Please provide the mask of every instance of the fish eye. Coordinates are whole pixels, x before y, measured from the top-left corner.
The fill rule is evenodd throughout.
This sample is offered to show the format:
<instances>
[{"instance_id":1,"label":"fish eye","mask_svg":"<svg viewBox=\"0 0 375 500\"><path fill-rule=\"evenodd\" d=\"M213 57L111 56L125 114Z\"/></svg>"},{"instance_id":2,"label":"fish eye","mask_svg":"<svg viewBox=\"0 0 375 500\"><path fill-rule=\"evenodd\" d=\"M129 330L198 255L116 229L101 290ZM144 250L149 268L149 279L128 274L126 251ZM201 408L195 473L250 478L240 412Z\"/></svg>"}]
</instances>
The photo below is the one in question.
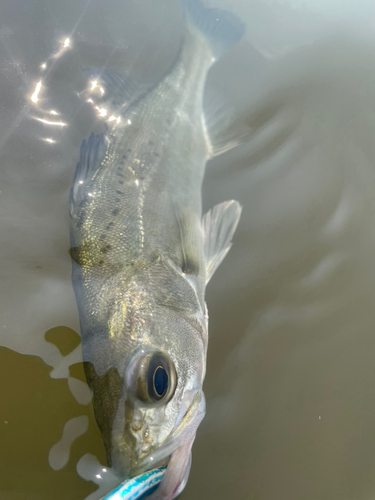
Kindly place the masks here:
<instances>
[{"instance_id":1,"label":"fish eye","mask_svg":"<svg viewBox=\"0 0 375 500\"><path fill-rule=\"evenodd\" d=\"M158 366L154 372L153 377L153 391L155 396L161 398L164 396L168 388L168 375L166 371L162 366Z\"/></svg>"},{"instance_id":2,"label":"fish eye","mask_svg":"<svg viewBox=\"0 0 375 500\"><path fill-rule=\"evenodd\" d=\"M160 402L166 403L171 399L175 391L177 383L177 377L175 367L171 359L165 354L161 352L154 352L156 353L146 355L140 362L139 369L137 374L136 389L137 397L143 401L154 404Z\"/></svg>"}]
</instances>

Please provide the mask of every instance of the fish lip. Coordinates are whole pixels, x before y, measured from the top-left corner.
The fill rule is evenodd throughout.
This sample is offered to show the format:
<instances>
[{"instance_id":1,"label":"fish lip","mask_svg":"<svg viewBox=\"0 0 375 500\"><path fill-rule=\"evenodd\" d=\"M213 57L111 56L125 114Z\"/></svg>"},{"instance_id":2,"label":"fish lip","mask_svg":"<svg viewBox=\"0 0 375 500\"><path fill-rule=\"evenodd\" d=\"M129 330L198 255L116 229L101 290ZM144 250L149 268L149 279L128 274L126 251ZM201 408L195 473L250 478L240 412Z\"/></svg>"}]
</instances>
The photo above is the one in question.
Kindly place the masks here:
<instances>
[{"instance_id":1,"label":"fish lip","mask_svg":"<svg viewBox=\"0 0 375 500\"><path fill-rule=\"evenodd\" d=\"M173 453L169 455L155 464L150 466L150 467L145 469L144 472L150 471L157 468L166 466L168 468L169 463L172 455Z\"/></svg>"},{"instance_id":2,"label":"fish lip","mask_svg":"<svg viewBox=\"0 0 375 500\"><path fill-rule=\"evenodd\" d=\"M192 457L191 450L195 438L195 434L191 439L183 444L171 454L167 468L161 482L155 492L150 495L149 500L172 500L179 496L185 487L190 473Z\"/></svg>"},{"instance_id":3,"label":"fish lip","mask_svg":"<svg viewBox=\"0 0 375 500\"><path fill-rule=\"evenodd\" d=\"M139 470L143 471L155 468L155 464L171 456L178 449L192 438L196 433L198 427L205 415L205 399L203 391L198 391L192 401L182 420L172 432L170 436L166 439L165 443L139 463L135 470Z\"/></svg>"},{"instance_id":4,"label":"fish lip","mask_svg":"<svg viewBox=\"0 0 375 500\"><path fill-rule=\"evenodd\" d=\"M163 457L163 456L156 462L149 463L150 457L146 457L140 464L130 470L127 477L134 477L145 472L153 470L157 468L165 466L168 468L169 463L172 456L175 450L168 453ZM150 460L153 460L152 456Z\"/></svg>"}]
</instances>

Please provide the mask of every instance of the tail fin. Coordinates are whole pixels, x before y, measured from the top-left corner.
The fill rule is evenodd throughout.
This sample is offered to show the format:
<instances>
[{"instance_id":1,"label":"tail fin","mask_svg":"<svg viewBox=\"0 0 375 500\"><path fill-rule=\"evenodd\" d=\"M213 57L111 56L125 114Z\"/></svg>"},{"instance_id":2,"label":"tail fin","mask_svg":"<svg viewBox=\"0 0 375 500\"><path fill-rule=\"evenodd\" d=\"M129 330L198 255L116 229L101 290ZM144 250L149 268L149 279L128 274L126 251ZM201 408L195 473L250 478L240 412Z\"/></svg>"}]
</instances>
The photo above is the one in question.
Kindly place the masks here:
<instances>
[{"instance_id":1,"label":"tail fin","mask_svg":"<svg viewBox=\"0 0 375 500\"><path fill-rule=\"evenodd\" d=\"M241 22L237 16L227 11L214 8L208 8L199 0L180 0L185 12L187 20L194 27L201 32L204 37L208 40L212 48L215 59L218 59L241 40L245 32L245 25Z\"/></svg>"}]
</instances>

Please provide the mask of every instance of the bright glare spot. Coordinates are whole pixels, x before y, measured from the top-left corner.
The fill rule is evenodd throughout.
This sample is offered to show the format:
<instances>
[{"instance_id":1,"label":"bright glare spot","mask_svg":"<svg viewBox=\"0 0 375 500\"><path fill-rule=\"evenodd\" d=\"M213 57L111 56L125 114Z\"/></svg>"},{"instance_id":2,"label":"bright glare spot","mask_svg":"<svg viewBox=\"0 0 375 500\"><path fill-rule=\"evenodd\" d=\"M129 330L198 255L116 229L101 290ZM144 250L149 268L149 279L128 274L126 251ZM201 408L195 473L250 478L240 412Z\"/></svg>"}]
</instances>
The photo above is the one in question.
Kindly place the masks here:
<instances>
[{"instance_id":1,"label":"bright glare spot","mask_svg":"<svg viewBox=\"0 0 375 500\"><path fill-rule=\"evenodd\" d=\"M47 66L46 63L42 63L44 64L41 64L41 68L44 69L46 69Z\"/></svg>"},{"instance_id":2,"label":"bright glare spot","mask_svg":"<svg viewBox=\"0 0 375 500\"><path fill-rule=\"evenodd\" d=\"M55 143L56 141L50 138L44 138L43 140L49 143Z\"/></svg>"},{"instance_id":3,"label":"bright glare spot","mask_svg":"<svg viewBox=\"0 0 375 500\"><path fill-rule=\"evenodd\" d=\"M100 89L100 91L103 95L105 91L104 90L101 86Z\"/></svg>"},{"instance_id":4,"label":"bright glare spot","mask_svg":"<svg viewBox=\"0 0 375 500\"><path fill-rule=\"evenodd\" d=\"M102 472L106 472L107 471L104 467L102 470Z\"/></svg>"},{"instance_id":5,"label":"bright glare spot","mask_svg":"<svg viewBox=\"0 0 375 500\"><path fill-rule=\"evenodd\" d=\"M50 121L40 118L35 118L39 121L45 124L55 126L62 126L60 127L66 126L66 123L60 122L54 122Z\"/></svg>"},{"instance_id":6,"label":"bright glare spot","mask_svg":"<svg viewBox=\"0 0 375 500\"><path fill-rule=\"evenodd\" d=\"M121 117L118 117L117 119L117 123L120 123L121 119Z\"/></svg>"},{"instance_id":7,"label":"bright glare spot","mask_svg":"<svg viewBox=\"0 0 375 500\"><path fill-rule=\"evenodd\" d=\"M127 120L127 121L129 125L132 123L130 119Z\"/></svg>"},{"instance_id":8,"label":"bright glare spot","mask_svg":"<svg viewBox=\"0 0 375 500\"><path fill-rule=\"evenodd\" d=\"M319 416L319 420L321 420L321 416Z\"/></svg>"},{"instance_id":9,"label":"bright glare spot","mask_svg":"<svg viewBox=\"0 0 375 500\"><path fill-rule=\"evenodd\" d=\"M92 99L88 99L87 102L92 103L93 103L93 100Z\"/></svg>"},{"instance_id":10,"label":"bright glare spot","mask_svg":"<svg viewBox=\"0 0 375 500\"><path fill-rule=\"evenodd\" d=\"M155 459L152 457L150 457L150 460L153 461Z\"/></svg>"},{"instance_id":11,"label":"bright glare spot","mask_svg":"<svg viewBox=\"0 0 375 500\"><path fill-rule=\"evenodd\" d=\"M98 474L97 473L96 478L101 479L102 479L102 478L100 474Z\"/></svg>"},{"instance_id":12,"label":"bright glare spot","mask_svg":"<svg viewBox=\"0 0 375 500\"><path fill-rule=\"evenodd\" d=\"M59 113L54 110L50 110L50 114L53 115L58 115Z\"/></svg>"},{"instance_id":13,"label":"bright glare spot","mask_svg":"<svg viewBox=\"0 0 375 500\"><path fill-rule=\"evenodd\" d=\"M136 178L135 183L138 187L139 184L139 180L137 179Z\"/></svg>"},{"instance_id":14,"label":"bright glare spot","mask_svg":"<svg viewBox=\"0 0 375 500\"><path fill-rule=\"evenodd\" d=\"M39 102L38 101L38 95L40 91L42 86L42 83L43 82L39 81L36 86L35 90L31 97L31 100L35 103Z\"/></svg>"},{"instance_id":15,"label":"bright glare spot","mask_svg":"<svg viewBox=\"0 0 375 500\"><path fill-rule=\"evenodd\" d=\"M97 106L94 108L97 109L99 111L99 115L104 117L105 116L107 115L107 110L104 108L100 108Z\"/></svg>"},{"instance_id":16,"label":"bright glare spot","mask_svg":"<svg viewBox=\"0 0 375 500\"><path fill-rule=\"evenodd\" d=\"M96 88L97 84L97 80L95 80L91 82L91 90L94 90Z\"/></svg>"},{"instance_id":17,"label":"bright glare spot","mask_svg":"<svg viewBox=\"0 0 375 500\"><path fill-rule=\"evenodd\" d=\"M80 179L79 184L83 184L83 182L85 181L81 180Z\"/></svg>"},{"instance_id":18,"label":"bright glare spot","mask_svg":"<svg viewBox=\"0 0 375 500\"><path fill-rule=\"evenodd\" d=\"M92 193L88 193L88 196L92 197L94 195Z\"/></svg>"},{"instance_id":19,"label":"bright glare spot","mask_svg":"<svg viewBox=\"0 0 375 500\"><path fill-rule=\"evenodd\" d=\"M112 121L116 120L116 117L113 115L111 115L109 119L108 120L108 121Z\"/></svg>"},{"instance_id":20,"label":"bright glare spot","mask_svg":"<svg viewBox=\"0 0 375 500\"><path fill-rule=\"evenodd\" d=\"M62 46L58 52L54 54L53 58L58 58L62 55L65 50L65 49L69 47L71 43L70 38L66 38L65 40L59 42L63 45Z\"/></svg>"}]
</instances>

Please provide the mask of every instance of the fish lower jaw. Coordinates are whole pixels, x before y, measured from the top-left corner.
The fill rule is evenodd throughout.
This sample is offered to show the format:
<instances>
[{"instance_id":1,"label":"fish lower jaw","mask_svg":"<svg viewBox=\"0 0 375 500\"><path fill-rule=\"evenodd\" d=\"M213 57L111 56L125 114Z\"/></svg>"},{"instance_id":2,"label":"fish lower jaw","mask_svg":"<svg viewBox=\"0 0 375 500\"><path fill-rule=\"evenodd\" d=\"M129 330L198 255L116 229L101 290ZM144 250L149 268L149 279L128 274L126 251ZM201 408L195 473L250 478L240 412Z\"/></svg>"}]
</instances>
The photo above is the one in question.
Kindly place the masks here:
<instances>
[{"instance_id":1,"label":"fish lower jaw","mask_svg":"<svg viewBox=\"0 0 375 500\"><path fill-rule=\"evenodd\" d=\"M166 466L167 467L170 461L171 456L169 456L161 460L156 463L149 466L145 471L149 471L157 468Z\"/></svg>"},{"instance_id":2,"label":"fish lower jaw","mask_svg":"<svg viewBox=\"0 0 375 500\"><path fill-rule=\"evenodd\" d=\"M128 477L133 477L146 472L162 467L168 467L171 458L171 454L165 458L154 463L151 461L146 464L140 465L133 468L128 471L127 476Z\"/></svg>"}]
</instances>

